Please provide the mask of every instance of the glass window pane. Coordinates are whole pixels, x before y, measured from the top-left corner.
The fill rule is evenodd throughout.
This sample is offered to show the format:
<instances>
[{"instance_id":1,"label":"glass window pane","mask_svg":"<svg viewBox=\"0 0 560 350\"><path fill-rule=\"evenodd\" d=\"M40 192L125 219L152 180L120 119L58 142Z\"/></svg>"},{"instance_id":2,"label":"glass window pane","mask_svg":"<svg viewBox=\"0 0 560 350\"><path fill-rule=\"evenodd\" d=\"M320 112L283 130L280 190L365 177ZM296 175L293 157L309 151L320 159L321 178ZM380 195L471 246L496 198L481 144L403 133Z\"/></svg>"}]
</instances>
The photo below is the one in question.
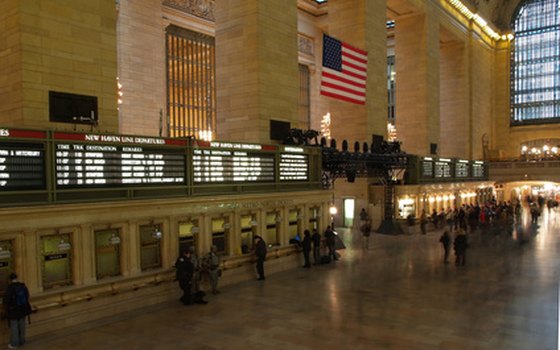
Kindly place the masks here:
<instances>
[{"instance_id":1,"label":"glass window pane","mask_svg":"<svg viewBox=\"0 0 560 350\"><path fill-rule=\"evenodd\" d=\"M96 256L96 275L97 279L101 279L107 277L119 276L121 274L120 267L120 256L119 252L120 244L120 237L118 229L114 229L110 230L101 230L95 232Z\"/></svg>"},{"instance_id":2,"label":"glass window pane","mask_svg":"<svg viewBox=\"0 0 560 350\"><path fill-rule=\"evenodd\" d=\"M512 27L515 33L515 39L512 43L511 67L511 125L522 124L531 124L557 122L560 120L560 0L544 0L542 1L526 1L521 7L514 19Z\"/></svg>"},{"instance_id":3,"label":"glass window pane","mask_svg":"<svg viewBox=\"0 0 560 350\"><path fill-rule=\"evenodd\" d=\"M72 284L72 272L71 268L72 256L71 235L67 234L60 235L41 236L41 243L43 283L43 288L46 289L70 285Z\"/></svg>"}]
</instances>

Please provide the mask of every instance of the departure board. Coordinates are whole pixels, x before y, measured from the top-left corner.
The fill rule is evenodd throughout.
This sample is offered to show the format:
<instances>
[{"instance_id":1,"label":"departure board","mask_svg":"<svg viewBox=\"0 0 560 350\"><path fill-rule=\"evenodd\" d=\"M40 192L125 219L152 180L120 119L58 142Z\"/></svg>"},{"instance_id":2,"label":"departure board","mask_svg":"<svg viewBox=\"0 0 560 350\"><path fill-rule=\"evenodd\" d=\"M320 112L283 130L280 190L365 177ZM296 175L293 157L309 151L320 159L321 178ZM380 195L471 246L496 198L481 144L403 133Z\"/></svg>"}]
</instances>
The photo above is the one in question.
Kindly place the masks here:
<instances>
[{"instance_id":1,"label":"departure board","mask_svg":"<svg viewBox=\"0 0 560 350\"><path fill-rule=\"evenodd\" d=\"M250 144L225 143L221 142L200 142L199 140L198 145L205 148L195 148L193 151L193 183L226 183L249 182L273 182L275 179L275 161L274 154L269 152L261 152L270 149L265 146Z\"/></svg>"},{"instance_id":2,"label":"departure board","mask_svg":"<svg viewBox=\"0 0 560 350\"><path fill-rule=\"evenodd\" d=\"M433 162L431 161L422 161L422 176L425 177L433 177Z\"/></svg>"},{"instance_id":3,"label":"departure board","mask_svg":"<svg viewBox=\"0 0 560 350\"><path fill-rule=\"evenodd\" d=\"M279 175L280 181L307 181L309 177L309 164L308 155L302 154L305 149L298 147L289 147L287 146L283 148L285 152L292 152L290 153L284 153L280 154L279 171Z\"/></svg>"},{"instance_id":4,"label":"departure board","mask_svg":"<svg viewBox=\"0 0 560 350\"><path fill-rule=\"evenodd\" d=\"M169 185L186 185L185 174L186 167L185 158L185 150L181 147L165 147L168 143L182 145L185 141L157 138L116 136L104 135L61 134L54 135L57 139L92 141L97 142L61 142L57 140L55 144L56 179L56 187L61 188L120 186ZM163 147L149 147L157 144Z\"/></svg>"},{"instance_id":5,"label":"departure board","mask_svg":"<svg viewBox=\"0 0 560 350\"><path fill-rule=\"evenodd\" d=\"M45 138L45 132L36 131L5 129L0 129L0 189L8 191L11 190L33 190L46 188L45 159L45 144L40 140ZM22 141L14 141L14 138L18 138Z\"/></svg>"},{"instance_id":6,"label":"departure board","mask_svg":"<svg viewBox=\"0 0 560 350\"><path fill-rule=\"evenodd\" d=\"M482 162L478 162L478 161L472 164L472 176L475 178L480 178L484 177L484 166Z\"/></svg>"},{"instance_id":7,"label":"departure board","mask_svg":"<svg viewBox=\"0 0 560 350\"><path fill-rule=\"evenodd\" d=\"M468 177L469 171L468 161L460 161L456 163L455 164L455 177L460 178L464 178Z\"/></svg>"},{"instance_id":8,"label":"departure board","mask_svg":"<svg viewBox=\"0 0 560 350\"><path fill-rule=\"evenodd\" d=\"M435 164L434 169L435 167L435 172L434 176L437 178L447 178L451 177L451 170L450 163L446 162L440 162L436 161Z\"/></svg>"}]
</instances>

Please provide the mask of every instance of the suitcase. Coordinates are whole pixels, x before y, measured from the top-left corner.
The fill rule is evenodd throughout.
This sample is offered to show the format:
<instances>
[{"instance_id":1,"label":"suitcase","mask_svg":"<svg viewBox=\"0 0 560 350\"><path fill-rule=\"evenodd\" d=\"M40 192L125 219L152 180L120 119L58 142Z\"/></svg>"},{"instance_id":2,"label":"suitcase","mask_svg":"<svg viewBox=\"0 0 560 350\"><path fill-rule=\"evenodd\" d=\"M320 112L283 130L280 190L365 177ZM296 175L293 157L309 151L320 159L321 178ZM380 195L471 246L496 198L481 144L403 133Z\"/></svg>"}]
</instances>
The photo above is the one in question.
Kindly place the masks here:
<instances>
[{"instance_id":1,"label":"suitcase","mask_svg":"<svg viewBox=\"0 0 560 350\"><path fill-rule=\"evenodd\" d=\"M321 264L327 264L331 262L331 257L326 255L323 256L322 255L320 260Z\"/></svg>"}]
</instances>

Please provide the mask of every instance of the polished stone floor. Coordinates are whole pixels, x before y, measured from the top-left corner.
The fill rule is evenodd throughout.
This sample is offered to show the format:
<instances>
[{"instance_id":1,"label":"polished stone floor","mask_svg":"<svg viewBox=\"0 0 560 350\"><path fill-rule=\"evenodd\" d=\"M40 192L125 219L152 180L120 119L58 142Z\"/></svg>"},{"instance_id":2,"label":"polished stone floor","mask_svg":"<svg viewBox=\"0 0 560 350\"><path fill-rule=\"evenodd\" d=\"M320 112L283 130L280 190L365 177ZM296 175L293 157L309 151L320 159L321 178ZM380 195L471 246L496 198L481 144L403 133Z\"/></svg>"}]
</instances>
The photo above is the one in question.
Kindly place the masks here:
<instances>
[{"instance_id":1,"label":"polished stone floor","mask_svg":"<svg viewBox=\"0 0 560 350\"><path fill-rule=\"evenodd\" d=\"M340 232L348 246L339 262L267 276L267 281L250 281L222 288L222 294L208 297L209 304L186 307L172 302L94 325L86 329L76 329L53 336L29 339L26 349L192 349L199 350L226 349L389 349L548 350L557 349L560 255L560 212L545 213L539 219L539 228L529 225L526 219L512 235L478 234L470 235L471 244L465 268L442 264L442 248L438 242L441 231L431 231L427 235L371 236L369 250L363 250L358 232Z\"/></svg>"}]
</instances>

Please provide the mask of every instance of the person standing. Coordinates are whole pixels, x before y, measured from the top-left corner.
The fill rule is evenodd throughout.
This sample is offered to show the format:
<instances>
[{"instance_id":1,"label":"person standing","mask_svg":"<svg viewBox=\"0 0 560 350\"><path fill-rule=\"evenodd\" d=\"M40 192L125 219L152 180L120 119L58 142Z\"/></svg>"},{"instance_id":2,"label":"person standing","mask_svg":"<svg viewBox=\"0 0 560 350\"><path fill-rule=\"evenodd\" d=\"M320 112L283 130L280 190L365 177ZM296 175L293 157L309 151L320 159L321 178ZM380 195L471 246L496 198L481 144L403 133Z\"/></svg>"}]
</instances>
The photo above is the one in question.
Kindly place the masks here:
<instances>
[{"instance_id":1,"label":"person standing","mask_svg":"<svg viewBox=\"0 0 560 350\"><path fill-rule=\"evenodd\" d=\"M451 238L448 231L447 230L443 232L443 233L439 240L442 244L444 251L444 264L448 264L449 253L451 244Z\"/></svg>"},{"instance_id":2,"label":"person standing","mask_svg":"<svg viewBox=\"0 0 560 350\"><path fill-rule=\"evenodd\" d=\"M466 251L468 247L468 242L467 237L464 231L460 230L455 239L454 243L454 247L456 258L456 262L455 262L457 266L464 266L466 263Z\"/></svg>"},{"instance_id":3,"label":"person standing","mask_svg":"<svg viewBox=\"0 0 560 350\"><path fill-rule=\"evenodd\" d=\"M192 304L192 282L194 271L194 266L191 259L192 255L190 249L187 248L183 253L176 261L175 265L176 271L176 278L179 283L180 288L183 290L183 296L179 299L184 305L188 305Z\"/></svg>"},{"instance_id":4,"label":"person standing","mask_svg":"<svg viewBox=\"0 0 560 350\"><path fill-rule=\"evenodd\" d=\"M312 237L311 237L313 245L313 250L314 264L316 265L320 264L320 260L321 256L320 252L321 244L321 237L319 233L314 228Z\"/></svg>"},{"instance_id":5,"label":"person standing","mask_svg":"<svg viewBox=\"0 0 560 350\"><path fill-rule=\"evenodd\" d=\"M359 213L360 221L360 228L367 224L368 219L369 221L369 216L365 209L366 208L362 208L360 214Z\"/></svg>"},{"instance_id":6,"label":"person standing","mask_svg":"<svg viewBox=\"0 0 560 350\"><path fill-rule=\"evenodd\" d=\"M200 291L201 271L201 265L194 246L190 246L189 251L190 249L191 255L191 260L193 267L192 286L191 284L192 292L196 294Z\"/></svg>"},{"instance_id":7,"label":"person standing","mask_svg":"<svg viewBox=\"0 0 560 350\"><path fill-rule=\"evenodd\" d=\"M211 292L214 294L218 294L220 293L217 287L219 278L221 274L220 265L220 257L216 254L217 248L215 245L212 245L208 254L205 260L206 270L207 270L211 287Z\"/></svg>"},{"instance_id":8,"label":"person standing","mask_svg":"<svg viewBox=\"0 0 560 350\"><path fill-rule=\"evenodd\" d=\"M305 268L309 268L311 267L310 260L310 255L312 243L310 234L309 230L305 230L304 233L304 237L302 243L302 249L304 257L305 262L303 266Z\"/></svg>"},{"instance_id":9,"label":"person standing","mask_svg":"<svg viewBox=\"0 0 560 350\"><path fill-rule=\"evenodd\" d=\"M426 226L428 221L427 216L427 215L424 209L423 209L421 213L420 219L420 223L421 233L424 235L426 235Z\"/></svg>"},{"instance_id":10,"label":"person standing","mask_svg":"<svg viewBox=\"0 0 560 350\"><path fill-rule=\"evenodd\" d=\"M255 253L257 260L256 264L256 268L258 276L258 280L265 280L264 266L264 262L266 258L267 250L266 243L259 235L255 236Z\"/></svg>"},{"instance_id":11,"label":"person standing","mask_svg":"<svg viewBox=\"0 0 560 350\"><path fill-rule=\"evenodd\" d=\"M329 225L325 231L324 234L325 240L328 250L328 254L332 259L334 261L338 260L336 256L335 249L335 235L330 225Z\"/></svg>"},{"instance_id":12,"label":"person standing","mask_svg":"<svg viewBox=\"0 0 560 350\"><path fill-rule=\"evenodd\" d=\"M10 333L10 341L8 345L9 349L14 349L25 344L26 323L26 319L31 313L31 306L29 302L29 291L25 284L17 280L17 274L11 272L10 277L11 281L7 288L3 301L5 307L6 317L9 321Z\"/></svg>"}]
</instances>

